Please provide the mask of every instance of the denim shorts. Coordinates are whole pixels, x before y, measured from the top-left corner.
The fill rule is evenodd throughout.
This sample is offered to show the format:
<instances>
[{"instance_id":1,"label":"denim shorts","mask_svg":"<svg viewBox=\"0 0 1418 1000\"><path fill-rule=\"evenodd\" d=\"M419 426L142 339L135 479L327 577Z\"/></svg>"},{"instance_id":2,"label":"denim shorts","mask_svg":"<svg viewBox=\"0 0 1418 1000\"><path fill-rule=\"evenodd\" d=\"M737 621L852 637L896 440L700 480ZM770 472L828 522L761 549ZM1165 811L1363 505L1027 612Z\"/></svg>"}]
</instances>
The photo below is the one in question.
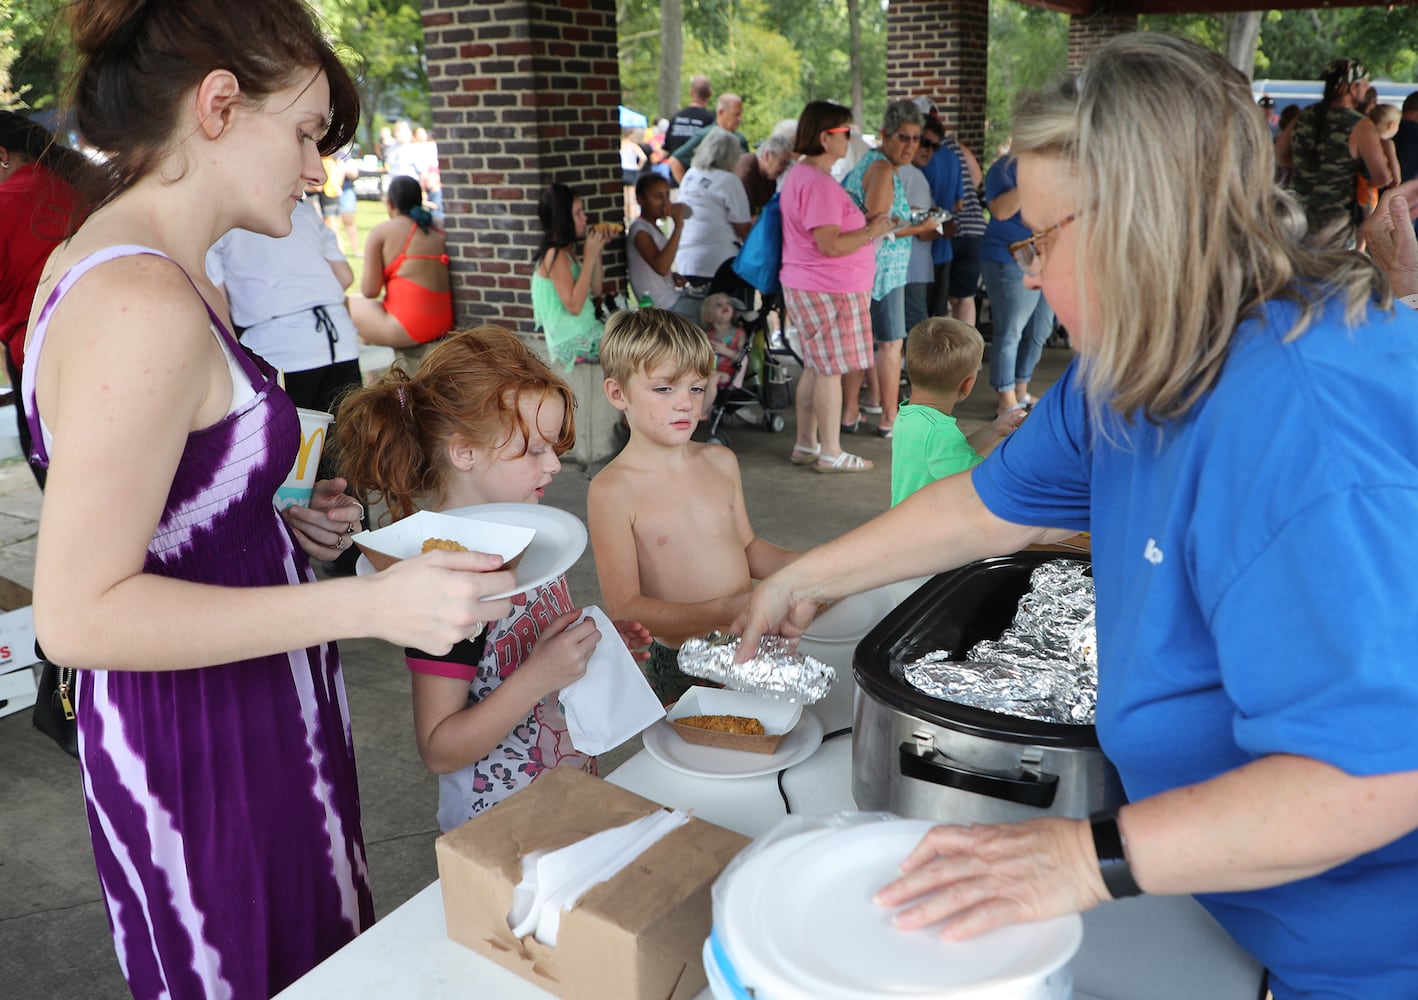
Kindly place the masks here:
<instances>
[{"instance_id":1,"label":"denim shorts","mask_svg":"<svg viewBox=\"0 0 1418 1000\"><path fill-rule=\"evenodd\" d=\"M905 319L905 285L890 290L880 299L874 299L871 303L870 310L873 338L876 343L883 343L904 340L907 334Z\"/></svg>"}]
</instances>

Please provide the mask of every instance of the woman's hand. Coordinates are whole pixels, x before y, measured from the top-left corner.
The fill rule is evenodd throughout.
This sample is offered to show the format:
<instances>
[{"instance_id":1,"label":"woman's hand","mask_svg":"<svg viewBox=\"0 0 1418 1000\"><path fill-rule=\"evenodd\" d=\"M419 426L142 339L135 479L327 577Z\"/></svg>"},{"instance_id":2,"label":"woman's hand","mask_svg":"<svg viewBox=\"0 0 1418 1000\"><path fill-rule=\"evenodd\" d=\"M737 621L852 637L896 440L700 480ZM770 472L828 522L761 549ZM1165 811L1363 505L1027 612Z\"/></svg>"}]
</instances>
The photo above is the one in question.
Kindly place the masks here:
<instances>
[{"instance_id":1,"label":"woman's hand","mask_svg":"<svg viewBox=\"0 0 1418 1000\"><path fill-rule=\"evenodd\" d=\"M651 633L641 623L625 620L614 620L612 623L636 662L646 662L650 657L649 647L653 639Z\"/></svg>"},{"instance_id":2,"label":"woman's hand","mask_svg":"<svg viewBox=\"0 0 1418 1000\"><path fill-rule=\"evenodd\" d=\"M579 608L555 620L541 632L530 655L519 668L519 672L535 678L537 688L544 696L563 689L584 676L587 664L601 637L593 619L584 616Z\"/></svg>"},{"instance_id":3,"label":"woman's hand","mask_svg":"<svg viewBox=\"0 0 1418 1000\"><path fill-rule=\"evenodd\" d=\"M986 826L938 826L930 830L901 866L902 876L879 891L875 901L886 908L914 903L892 917L896 927L912 931L935 923L943 923L942 937L954 940L966 939L1007 924L1036 921L1090 909L1110 897L1100 875L1088 822L1069 819L1041 819Z\"/></svg>"},{"instance_id":4,"label":"woman's hand","mask_svg":"<svg viewBox=\"0 0 1418 1000\"><path fill-rule=\"evenodd\" d=\"M410 646L439 656L448 652L457 642L478 635L485 623L509 616L513 609L509 599L483 600L486 595L506 592L516 587L515 574L502 568L502 557L492 554L436 550L398 563L366 580L379 588L379 598L370 604L371 636L402 646Z\"/></svg>"},{"instance_id":5,"label":"woman's hand","mask_svg":"<svg viewBox=\"0 0 1418 1000\"><path fill-rule=\"evenodd\" d=\"M348 483L342 478L317 481L309 507L295 506L284 508L280 513L296 539L309 558L319 561L331 561L338 557L349 545L349 537L360 530L363 509L358 500L344 492Z\"/></svg>"},{"instance_id":6,"label":"woman's hand","mask_svg":"<svg viewBox=\"0 0 1418 1000\"><path fill-rule=\"evenodd\" d=\"M738 634L741 638L735 661L743 663L756 653L760 637L769 634L780 634L795 641L803 635L818 611L818 602L812 598L797 596L783 578L785 573L777 573L767 579L746 596L748 605L739 611L730 629L731 634Z\"/></svg>"}]
</instances>

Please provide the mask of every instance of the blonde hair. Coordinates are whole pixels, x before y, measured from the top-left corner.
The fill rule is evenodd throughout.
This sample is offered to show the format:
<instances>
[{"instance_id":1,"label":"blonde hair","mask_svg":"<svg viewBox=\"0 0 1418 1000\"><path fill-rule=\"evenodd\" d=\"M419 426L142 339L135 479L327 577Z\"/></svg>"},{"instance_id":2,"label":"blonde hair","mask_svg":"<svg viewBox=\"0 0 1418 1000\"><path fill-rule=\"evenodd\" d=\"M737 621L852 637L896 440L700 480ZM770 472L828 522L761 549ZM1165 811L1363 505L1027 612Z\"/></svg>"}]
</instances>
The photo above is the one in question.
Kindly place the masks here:
<instances>
[{"instance_id":1,"label":"blonde hair","mask_svg":"<svg viewBox=\"0 0 1418 1000\"><path fill-rule=\"evenodd\" d=\"M672 365L674 378L691 371L706 378L714 369L715 357L705 333L687 319L671 311L654 308L618 311L607 319L600 349L600 361L606 377L615 380L623 389L636 372L644 373L663 364Z\"/></svg>"},{"instance_id":2,"label":"blonde hair","mask_svg":"<svg viewBox=\"0 0 1418 1000\"><path fill-rule=\"evenodd\" d=\"M1387 127L1395 125L1400 121L1402 113L1399 107L1391 104L1377 104L1368 113L1369 118L1377 128L1381 130Z\"/></svg>"},{"instance_id":3,"label":"blonde hair","mask_svg":"<svg viewBox=\"0 0 1418 1000\"><path fill-rule=\"evenodd\" d=\"M905 362L908 376L912 385L942 393L953 391L968 377L977 374L983 356L984 339L976 328L959 320L945 317L932 317L920 323L909 332L906 345Z\"/></svg>"},{"instance_id":4,"label":"blonde hair","mask_svg":"<svg viewBox=\"0 0 1418 1000\"><path fill-rule=\"evenodd\" d=\"M700 306L700 324L707 329L710 325L709 316L710 311L723 301L733 307L732 297L727 293L720 292L706 296Z\"/></svg>"},{"instance_id":5,"label":"blonde hair","mask_svg":"<svg viewBox=\"0 0 1418 1000\"><path fill-rule=\"evenodd\" d=\"M1332 294L1345 296L1348 323L1355 324L1370 298L1391 309L1387 282L1369 262L1356 254L1305 244L1292 204L1275 189L1273 143L1263 117L1256 111L1248 80L1216 54L1187 41L1153 32L1118 36L1098 48L1083 73L1021 99L1015 113L1014 154L1057 158L1076 173L1078 242L1076 286L1090 346L1082 360L1082 373L1099 419L1105 406L1130 419L1138 413L1157 424L1183 416L1217 381L1237 325L1277 297L1299 305L1299 315L1287 337L1303 335L1322 300Z\"/></svg>"},{"instance_id":6,"label":"blonde hair","mask_svg":"<svg viewBox=\"0 0 1418 1000\"><path fill-rule=\"evenodd\" d=\"M350 389L337 404L334 439L338 468L354 490L386 503L388 520L399 520L414 513L420 498L441 494L449 468L443 458L447 443L456 435L478 449L500 449L520 433L524 441L531 435L519 408L522 399L552 397L562 400L566 409L552 449L559 457L574 447L574 396L568 384L511 332L498 326L487 325L446 335L411 376L396 366L369 386Z\"/></svg>"}]
</instances>

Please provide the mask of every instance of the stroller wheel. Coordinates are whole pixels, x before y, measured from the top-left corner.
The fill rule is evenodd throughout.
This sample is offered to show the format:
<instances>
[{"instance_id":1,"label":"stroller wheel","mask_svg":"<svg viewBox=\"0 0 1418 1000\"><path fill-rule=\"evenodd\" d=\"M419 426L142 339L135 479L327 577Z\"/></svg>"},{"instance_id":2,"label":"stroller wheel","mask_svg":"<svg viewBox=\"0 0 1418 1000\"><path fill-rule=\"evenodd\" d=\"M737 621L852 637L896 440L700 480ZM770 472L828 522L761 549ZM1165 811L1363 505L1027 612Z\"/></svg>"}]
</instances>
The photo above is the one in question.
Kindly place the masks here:
<instances>
[{"instance_id":1,"label":"stroller wheel","mask_svg":"<svg viewBox=\"0 0 1418 1000\"><path fill-rule=\"evenodd\" d=\"M785 428L786 424L785 419L781 414L774 412L769 412L765 414L763 421L765 429L772 433L781 433Z\"/></svg>"}]
</instances>

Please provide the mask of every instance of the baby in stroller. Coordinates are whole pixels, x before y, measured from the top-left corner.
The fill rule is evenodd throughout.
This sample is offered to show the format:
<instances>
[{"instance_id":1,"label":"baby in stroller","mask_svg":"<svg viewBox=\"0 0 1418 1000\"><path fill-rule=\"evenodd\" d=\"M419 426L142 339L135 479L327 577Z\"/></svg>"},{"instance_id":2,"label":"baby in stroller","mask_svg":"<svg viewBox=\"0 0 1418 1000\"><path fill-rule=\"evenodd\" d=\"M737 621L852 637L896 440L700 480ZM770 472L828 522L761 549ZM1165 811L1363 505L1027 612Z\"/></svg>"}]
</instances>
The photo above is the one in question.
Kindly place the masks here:
<instances>
[{"instance_id":1,"label":"baby in stroller","mask_svg":"<svg viewBox=\"0 0 1418 1000\"><path fill-rule=\"evenodd\" d=\"M762 314L750 310L728 293L716 292L706 297L701 308L701 324L717 357L717 369L707 388L703 410L709 442L728 445L730 440L722 427L726 421L757 422L773 433L782 432L785 419L773 410L792 407L791 388L780 360L767 341L767 327ZM749 408L756 410L750 417L738 411Z\"/></svg>"},{"instance_id":2,"label":"baby in stroller","mask_svg":"<svg viewBox=\"0 0 1418 1000\"><path fill-rule=\"evenodd\" d=\"M739 362L745 355L746 338L737 304L727 293L718 292L707 296L701 306L701 324L715 353L717 366L715 376L711 378L706 390L701 420L709 420L714 409L718 392L734 381L740 367ZM741 374L737 384L742 385Z\"/></svg>"}]
</instances>

